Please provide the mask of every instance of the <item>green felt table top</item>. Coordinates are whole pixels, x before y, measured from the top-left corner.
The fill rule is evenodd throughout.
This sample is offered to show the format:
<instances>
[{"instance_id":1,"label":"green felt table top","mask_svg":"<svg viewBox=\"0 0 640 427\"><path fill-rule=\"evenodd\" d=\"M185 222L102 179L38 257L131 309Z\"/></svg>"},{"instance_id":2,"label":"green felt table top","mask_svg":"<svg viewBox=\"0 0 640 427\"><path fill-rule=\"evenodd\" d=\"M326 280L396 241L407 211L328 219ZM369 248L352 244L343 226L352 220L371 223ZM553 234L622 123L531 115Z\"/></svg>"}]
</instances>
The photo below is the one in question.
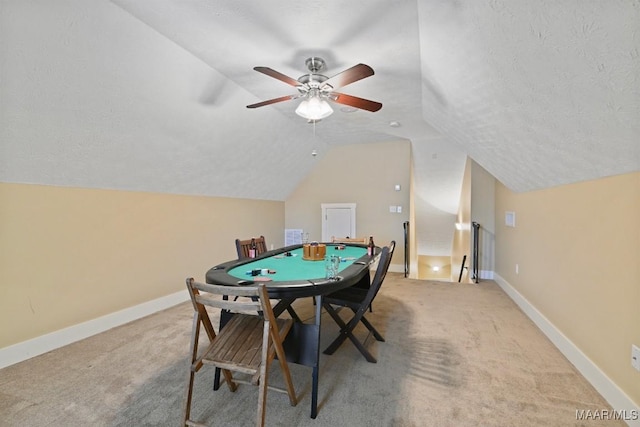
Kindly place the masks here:
<instances>
[{"instance_id":1,"label":"green felt table top","mask_svg":"<svg viewBox=\"0 0 640 427\"><path fill-rule=\"evenodd\" d=\"M286 256L283 254L278 254L246 263L228 270L228 274L237 278L251 280L258 279L249 273L255 269L266 269L275 271L275 274L263 274L258 277L264 277L276 281L290 281L316 279L325 277L325 262L322 260L318 261L304 260L302 247L290 251L291 256ZM366 247L362 246L345 246L343 250L336 250L336 245L327 245L326 256L338 255L341 259L338 273L348 267L356 260L365 255L367 251Z\"/></svg>"}]
</instances>

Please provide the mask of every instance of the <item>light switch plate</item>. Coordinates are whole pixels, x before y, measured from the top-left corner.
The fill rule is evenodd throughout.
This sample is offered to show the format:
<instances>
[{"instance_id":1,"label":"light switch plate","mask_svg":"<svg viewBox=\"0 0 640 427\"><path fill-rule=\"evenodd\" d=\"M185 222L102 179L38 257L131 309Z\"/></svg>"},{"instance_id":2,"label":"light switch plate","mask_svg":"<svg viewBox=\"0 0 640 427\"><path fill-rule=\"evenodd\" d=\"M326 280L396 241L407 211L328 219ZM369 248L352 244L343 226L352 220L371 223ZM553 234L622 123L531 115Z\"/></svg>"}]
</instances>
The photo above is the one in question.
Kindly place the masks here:
<instances>
[{"instance_id":1,"label":"light switch plate","mask_svg":"<svg viewBox=\"0 0 640 427\"><path fill-rule=\"evenodd\" d=\"M637 345L632 345L631 358L632 358L631 363L634 368L639 371L640 371L640 349Z\"/></svg>"},{"instance_id":2,"label":"light switch plate","mask_svg":"<svg viewBox=\"0 0 640 427\"><path fill-rule=\"evenodd\" d=\"M509 227L515 227L515 220L516 215L515 212L511 211L507 211L506 213L505 211L505 225Z\"/></svg>"}]
</instances>

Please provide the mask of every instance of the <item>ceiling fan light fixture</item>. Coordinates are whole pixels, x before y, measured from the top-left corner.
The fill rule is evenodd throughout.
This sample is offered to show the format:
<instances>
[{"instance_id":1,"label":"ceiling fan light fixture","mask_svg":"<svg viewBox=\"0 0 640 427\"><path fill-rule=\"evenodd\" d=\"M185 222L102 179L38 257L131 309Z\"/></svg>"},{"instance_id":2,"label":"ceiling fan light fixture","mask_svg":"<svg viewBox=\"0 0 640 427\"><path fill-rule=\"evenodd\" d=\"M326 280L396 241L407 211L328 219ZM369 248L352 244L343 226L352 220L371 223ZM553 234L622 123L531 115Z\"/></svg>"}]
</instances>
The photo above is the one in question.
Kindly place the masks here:
<instances>
[{"instance_id":1,"label":"ceiling fan light fixture","mask_svg":"<svg viewBox=\"0 0 640 427\"><path fill-rule=\"evenodd\" d=\"M333 113L333 110L327 101L317 96L313 96L303 100L296 109L295 112L300 116L309 120L320 120L325 118L329 116Z\"/></svg>"},{"instance_id":2,"label":"ceiling fan light fixture","mask_svg":"<svg viewBox=\"0 0 640 427\"><path fill-rule=\"evenodd\" d=\"M316 57L307 58L306 65L310 72L296 79L292 78L268 67L260 66L254 67L254 70L281 81L297 89L298 94L282 96L246 106L252 109L295 99L303 98L296 110L297 114L311 122L315 122L327 117L332 114L333 110L326 100L341 105L349 111L363 110L375 112L383 108L381 103L358 97L337 92L335 90L374 75L374 71L370 66L360 63L331 77L317 73L326 66L323 59Z\"/></svg>"}]
</instances>

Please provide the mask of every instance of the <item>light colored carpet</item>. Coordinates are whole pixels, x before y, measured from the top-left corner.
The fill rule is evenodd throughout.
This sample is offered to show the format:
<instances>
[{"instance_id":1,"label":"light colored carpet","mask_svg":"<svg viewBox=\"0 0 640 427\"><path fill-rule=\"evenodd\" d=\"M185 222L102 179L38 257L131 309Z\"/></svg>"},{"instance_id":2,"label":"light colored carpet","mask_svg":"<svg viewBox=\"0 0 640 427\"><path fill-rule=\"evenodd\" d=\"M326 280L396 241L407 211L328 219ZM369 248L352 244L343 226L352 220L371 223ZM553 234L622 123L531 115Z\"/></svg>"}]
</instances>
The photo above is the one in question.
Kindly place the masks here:
<instances>
[{"instance_id":1,"label":"light colored carpet","mask_svg":"<svg viewBox=\"0 0 640 427\"><path fill-rule=\"evenodd\" d=\"M288 405L287 395L271 392L267 399L267 426L385 426L402 427L425 426L625 426L621 421L576 420L576 411L612 409L493 281L484 281L477 285L405 279L401 274L389 273L368 317L385 337L387 342L379 343L370 336L366 343L378 360L377 364L368 363L348 340L331 356L321 355L318 419L309 419L311 370L304 366L290 365L300 403L295 408ZM0 370L0 426L178 426L180 422L188 362L188 347L192 315L190 302L178 306L29 360ZM213 371L204 369L197 376L194 415L211 426L253 426L257 399L257 387L241 385L235 394L224 387L214 393L211 389ZM326 313L323 317L323 349L336 335L337 327ZM296 301L296 309L302 318L311 318L314 313L310 298ZM280 378L279 368L274 364L270 381L278 385ZM367 330L359 326L358 334L365 338Z\"/></svg>"}]
</instances>

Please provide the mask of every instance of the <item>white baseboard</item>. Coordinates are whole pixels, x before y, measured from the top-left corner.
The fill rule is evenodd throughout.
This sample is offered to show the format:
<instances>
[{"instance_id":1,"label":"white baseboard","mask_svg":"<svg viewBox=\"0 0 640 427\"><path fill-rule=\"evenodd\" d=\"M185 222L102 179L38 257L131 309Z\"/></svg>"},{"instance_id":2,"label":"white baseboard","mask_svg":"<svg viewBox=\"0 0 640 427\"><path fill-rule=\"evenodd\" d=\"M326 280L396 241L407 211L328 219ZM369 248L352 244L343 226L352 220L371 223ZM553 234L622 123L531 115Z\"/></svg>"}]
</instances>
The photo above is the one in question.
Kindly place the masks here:
<instances>
[{"instance_id":1,"label":"white baseboard","mask_svg":"<svg viewBox=\"0 0 640 427\"><path fill-rule=\"evenodd\" d=\"M493 280L494 278L494 272L489 270L479 270L478 275L480 280Z\"/></svg>"},{"instance_id":2,"label":"white baseboard","mask_svg":"<svg viewBox=\"0 0 640 427\"><path fill-rule=\"evenodd\" d=\"M390 272L399 273L404 273L404 266L399 264L390 264L388 271Z\"/></svg>"},{"instance_id":3,"label":"white baseboard","mask_svg":"<svg viewBox=\"0 0 640 427\"><path fill-rule=\"evenodd\" d=\"M189 293L184 290L97 318L7 347L0 349L0 369L83 339L110 329L141 318L189 300Z\"/></svg>"},{"instance_id":4,"label":"white baseboard","mask_svg":"<svg viewBox=\"0 0 640 427\"><path fill-rule=\"evenodd\" d=\"M635 410L636 419L640 408L603 372L574 344L541 313L523 296L502 277L495 272L494 280L504 291L523 311L551 341L576 368L607 401L614 410L629 414ZM640 427L640 419L624 420L630 427Z\"/></svg>"}]
</instances>

